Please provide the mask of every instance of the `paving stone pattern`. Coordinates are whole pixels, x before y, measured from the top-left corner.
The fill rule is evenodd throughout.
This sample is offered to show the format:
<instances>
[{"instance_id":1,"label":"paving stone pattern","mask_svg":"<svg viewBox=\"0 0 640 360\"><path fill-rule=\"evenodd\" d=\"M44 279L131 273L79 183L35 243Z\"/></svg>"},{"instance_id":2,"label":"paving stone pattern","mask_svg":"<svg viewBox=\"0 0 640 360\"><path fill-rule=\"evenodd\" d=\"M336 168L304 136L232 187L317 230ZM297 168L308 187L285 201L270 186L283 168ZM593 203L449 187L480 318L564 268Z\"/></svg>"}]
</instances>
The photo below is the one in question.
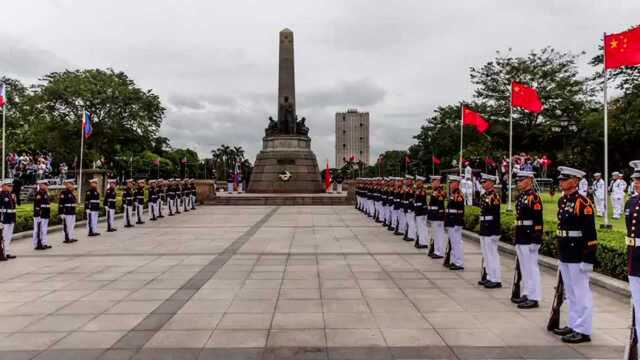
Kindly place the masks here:
<instances>
[{"instance_id":1,"label":"paving stone pattern","mask_svg":"<svg viewBox=\"0 0 640 360\"><path fill-rule=\"evenodd\" d=\"M14 251L20 258L0 264L0 360L9 359L362 359L544 359L620 358L629 330L628 300L596 289L593 343L567 346L545 330L556 274L543 272L544 299L539 310L520 311L509 303L513 258L503 255L504 289L484 290L476 285L480 271L479 245L471 241L465 242L466 272L452 272L362 215L350 207L304 207L216 206L124 230L89 239L82 234L77 244L63 245L60 234L51 234L52 251L34 252L28 239L14 242Z\"/></svg>"}]
</instances>

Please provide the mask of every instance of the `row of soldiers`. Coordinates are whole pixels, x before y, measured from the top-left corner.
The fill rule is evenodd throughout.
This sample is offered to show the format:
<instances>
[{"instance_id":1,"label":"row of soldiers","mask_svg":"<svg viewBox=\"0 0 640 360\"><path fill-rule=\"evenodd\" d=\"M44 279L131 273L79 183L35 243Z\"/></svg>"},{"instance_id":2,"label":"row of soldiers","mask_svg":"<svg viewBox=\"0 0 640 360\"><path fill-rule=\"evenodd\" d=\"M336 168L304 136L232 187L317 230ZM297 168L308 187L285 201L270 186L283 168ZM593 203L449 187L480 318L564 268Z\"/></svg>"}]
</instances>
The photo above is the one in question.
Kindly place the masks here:
<instances>
[{"instance_id":1,"label":"row of soldiers","mask_svg":"<svg viewBox=\"0 0 640 360\"><path fill-rule=\"evenodd\" d=\"M450 174L447 178L447 189L442 185L442 176L431 176L430 190L425 185L426 178L421 177L357 179L356 184L356 208L406 241L413 241L416 248L424 249L431 259L445 258L444 265L453 270L464 270L464 259L462 231L464 224L464 196L460 189L460 176ZM559 180L563 194L558 202L558 227L556 232L560 261L558 277L563 283L569 306L568 326L563 327L551 320L547 329L562 337L563 342L574 343L591 341L593 308L591 290L589 286L589 274L592 270L597 246L597 239L593 205L589 199L578 192L578 185L585 172L569 167L559 167ZM515 206L516 214L514 240L517 255L515 276L511 300L520 309L538 308L542 295L542 291L538 259L543 237L543 201L535 189L534 172L520 170L516 175L516 185L519 192ZM494 189L497 181L496 176L481 173L481 185L484 190L480 200L479 230L482 259L482 273L477 284L489 289L502 288L500 257L498 249L498 242L502 234L501 223L500 198ZM640 212L640 202L635 210ZM637 258L640 264L640 251ZM445 241L448 245L445 253ZM640 279L638 283L640 296Z\"/></svg>"},{"instance_id":2,"label":"row of soldiers","mask_svg":"<svg viewBox=\"0 0 640 360\"><path fill-rule=\"evenodd\" d=\"M196 192L195 179L139 180L126 180L126 186L122 194L122 207L124 215L124 227L129 228L135 225L145 224L145 204L148 209L148 217L151 222L167 216L172 216L196 209ZM46 250L52 248L48 240L48 228L51 215L51 206L48 180L42 180L37 183L38 187L34 196L32 241L35 250ZM2 190L0 194L0 223L2 227L2 241L0 241L0 261L17 258L10 250L16 218L16 198L12 192L13 182L10 178L2 182ZM64 189L59 193L58 212L63 228L64 238L63 243L77 243L75 236L77 198L75 181L67 178L64 182ZM91 179L89 189L85 192L84 203L88 236L92 237L101 235L98 231L98 220L101 202L97 179ZM110 179L102 203L106 215L107 233L116 231L115 223L117 184L116 179Z\"/></svg>"}]
</instances>

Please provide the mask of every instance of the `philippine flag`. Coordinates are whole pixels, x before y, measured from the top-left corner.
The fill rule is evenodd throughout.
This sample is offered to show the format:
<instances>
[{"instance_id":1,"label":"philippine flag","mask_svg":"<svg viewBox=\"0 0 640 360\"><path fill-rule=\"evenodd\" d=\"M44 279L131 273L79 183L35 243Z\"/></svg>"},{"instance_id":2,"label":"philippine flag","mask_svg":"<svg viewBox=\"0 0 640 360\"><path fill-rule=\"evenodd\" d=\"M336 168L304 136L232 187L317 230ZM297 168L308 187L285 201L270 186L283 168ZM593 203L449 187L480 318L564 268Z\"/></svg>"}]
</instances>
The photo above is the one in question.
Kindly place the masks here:
<instances>
[{"instance_id":1,"label":"philippine flag","mask_svg":"<svg viewBox=\"0 0 640 360\"><path fill-rule=\"evenodd\" d=\"M92 115L90 112L84 111L82 122L83 131L85 139L87 139L91 136L92 132L92 125L91 123L92 119Z\"/></svg>"},{"instance_id":2,"label":"philippine flag","mask_svg":"<svg viewBox=\"0 0 640 360\"><path fill-rule=\"evenodd\" d=\"M4 84L0 84L0 108L3 108L6 102L6 89Z\"/></svg>"}]
</instances>

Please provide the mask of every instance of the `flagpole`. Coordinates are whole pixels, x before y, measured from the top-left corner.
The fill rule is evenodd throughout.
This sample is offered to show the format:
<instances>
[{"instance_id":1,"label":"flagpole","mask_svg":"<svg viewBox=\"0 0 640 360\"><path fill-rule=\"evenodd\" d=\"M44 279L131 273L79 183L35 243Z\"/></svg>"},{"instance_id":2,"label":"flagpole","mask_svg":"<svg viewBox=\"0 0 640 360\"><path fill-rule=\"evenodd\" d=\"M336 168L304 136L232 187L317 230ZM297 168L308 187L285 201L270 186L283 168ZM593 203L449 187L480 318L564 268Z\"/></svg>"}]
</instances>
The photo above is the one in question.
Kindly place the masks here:
<instances>
[{"instance_id":1,"label":"flagpole","mask_svg":"<svg viewBox=\"0 0 640 360\"><path fill-rule=\"evenodd\" d=\"M462 175L462 170L463 150L463 131L464 111L464 106L461 102L460 108L461 110L460 131L460 145L459 166L459 175Z\"/></svg>"},{"instance_id":2,"label":"flagpole","mask_svg":"<svg viewBox=\"0 0 640 360\"><path fill-rule=\"evenodd\" d=\"M512 176L513 172L512 167L513 153L512 155L513 145L513 103L512 105L513 97L513 83L512 81L510 91L510 101L509 130L509 146L508 173L508 202L507 211L512 212Z\"/></svg>"},{"instance_id":3,"label":"flagpole","mask_svg":"<svg viewBox=\"0 0 640 360\"><path fill-rule=\"evenodd\" d=\"M6 133L5 129L6 121L6 109L7 103L5 99L5 104L3 104L2 115L2 179L4 183L6 173L5 171L6 155L5 157L6 141ZM6 87L5 89L5 95L6 93Z\"/></svg>"},{"instance_id":4,"label":"flagpole","mask_svg":"<svg viewBox=\"0 0 640 360\"><path fill-rule=\"evenodd\" d=\"M81 143L80 158L78 178L77 180L78 184L78 192L77 201L79 205L81 201L82 187L82 180L83 158L84 137L85 125L85 110L83 107L81 115Z\"/></svg>"},{"instance_id":5,"label":"flagpole","mask_svg":"<svg viewBox=\"0 0 640 360\"><path fill-rule=\"evenodd\" d=\"M604 221L603 228L610 228L608 213L608 185L609 187L608 178L609 171L608 168L608 100L607 93L608 71L606 65L606 31L603 35L603 57L604 79L603 93L604 101L604 179L605 183L604 202Z\"/></svg>"}]
</instances>

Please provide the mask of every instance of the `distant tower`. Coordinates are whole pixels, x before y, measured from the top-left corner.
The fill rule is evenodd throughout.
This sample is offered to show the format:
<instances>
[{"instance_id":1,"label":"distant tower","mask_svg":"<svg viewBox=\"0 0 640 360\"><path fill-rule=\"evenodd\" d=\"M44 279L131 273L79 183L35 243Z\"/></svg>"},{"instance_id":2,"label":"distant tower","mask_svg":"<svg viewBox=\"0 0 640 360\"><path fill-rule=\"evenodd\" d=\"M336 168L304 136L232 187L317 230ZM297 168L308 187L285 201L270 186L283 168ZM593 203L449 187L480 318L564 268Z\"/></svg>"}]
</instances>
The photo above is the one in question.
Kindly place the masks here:
<instances>
[{"instance_id":1,"label":"distant tower","mask_svg":"<svg viewBox=\"0 0 640 360\"><path fill-rule=\"evenodd\" d=\"M345 112L337 112L335 118L335 163L336 168L341 168L345 163L345 159L349 160L352 156L356 161L362 161L365 165L369 164L369 112L358 112L357 109L349 109Z\"/></svg>"}]
</instances>

